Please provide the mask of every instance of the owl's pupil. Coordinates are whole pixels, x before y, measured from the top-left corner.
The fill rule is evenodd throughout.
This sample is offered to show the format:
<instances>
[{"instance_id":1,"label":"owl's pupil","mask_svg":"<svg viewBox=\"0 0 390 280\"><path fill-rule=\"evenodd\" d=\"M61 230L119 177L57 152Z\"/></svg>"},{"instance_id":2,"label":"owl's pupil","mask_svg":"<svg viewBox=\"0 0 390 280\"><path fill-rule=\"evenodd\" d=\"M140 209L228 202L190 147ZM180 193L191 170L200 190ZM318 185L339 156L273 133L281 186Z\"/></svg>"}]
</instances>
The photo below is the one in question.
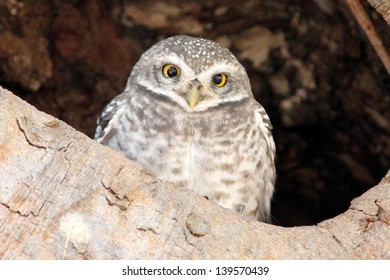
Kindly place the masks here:
<instances>
[{"instance_id":1,"label":"owl's pupil","mask_svg":"<svg viewBox=\"0 0 390 280\"><path fill-rule=\"evenodd\" d=\"M213 80L214 84L218 85L222 83L223 78L221 74L218 74L213 76Z\"/></svg>"},{"instance_id":2,"label":"owl's pupil","mask_svg":"<svg viewBox=\"0 0 390 280\"><path fill-rule=\"evenodd\" d=\"M172 78L173 77L177 76L178 72L176 68L172 66L170 67L169 67L167 71L167 75Z\"/></svg>"}]
</instances>

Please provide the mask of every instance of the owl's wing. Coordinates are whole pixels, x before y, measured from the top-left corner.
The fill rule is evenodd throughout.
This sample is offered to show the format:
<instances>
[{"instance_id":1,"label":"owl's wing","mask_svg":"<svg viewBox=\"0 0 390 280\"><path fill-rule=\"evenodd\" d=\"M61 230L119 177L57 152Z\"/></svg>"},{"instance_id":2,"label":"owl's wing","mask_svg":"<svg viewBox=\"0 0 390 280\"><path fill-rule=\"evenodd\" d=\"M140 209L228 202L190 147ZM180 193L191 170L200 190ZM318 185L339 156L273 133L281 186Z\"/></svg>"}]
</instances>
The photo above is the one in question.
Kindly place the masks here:
<instances>
[{"instance_id":1,"label":"owl's wing","mask_svg":"<svg viewBox=\"0 0 390 280\"><path fill-rule=\"evenodd\" d=\"M256 123L264 136L268 146L272 153L273 155L275 152L275 144L272 135L272 125L270 119L267 114L264 108L259 104L257 104L255 112L255 117Z\"/></svg>"},{"instance_id":2,"label":"owl's wing","mask_svg":"<svg viewBox=\"0 0 390 280\"><path fill-rule=\"evenodd\" d=\"M107 105L102 112L100 117L98 118L97 123L96 129L94 137L100 143L104 138L111 130L112 125L118 122L124 111L126 106L126 91L113 98Z\"/></svg>"}]
</instances>

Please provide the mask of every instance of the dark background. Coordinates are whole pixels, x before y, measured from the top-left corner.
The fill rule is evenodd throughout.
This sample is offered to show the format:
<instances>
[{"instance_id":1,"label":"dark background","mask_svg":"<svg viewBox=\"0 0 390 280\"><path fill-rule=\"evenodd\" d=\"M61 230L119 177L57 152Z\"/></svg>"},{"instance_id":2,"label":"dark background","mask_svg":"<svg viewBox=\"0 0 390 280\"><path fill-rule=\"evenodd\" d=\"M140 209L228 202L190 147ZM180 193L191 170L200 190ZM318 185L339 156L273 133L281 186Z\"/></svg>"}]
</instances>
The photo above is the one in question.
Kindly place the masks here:
<instances>
[{"instance_id":1,"label":"dark background","mask_svg":"<svg viewBox=\"0 0 390 280\"><path fill-rule=\"evenodd\" d=\"M351 200L379 182L390 166L390 78L344 1L331 0L291 1L260 0L256 1L157 1L99 1L95 0L73 1L46 0L32 1L5 0L0 2L0 85L12 91L39 109L55 116L92 137L94 132L96 119L107 102L123 90L130 70L143 51L162 38L178 34L185 34L210 38L230 48L247 69L256 98L266 109L272 120L277 151L277 186L272 212L275 224L287 226L314 224L343 212L348 208ZM390 40L390 28L378 13L365 6L382 38Z\"/></svg>"}]
</instances>

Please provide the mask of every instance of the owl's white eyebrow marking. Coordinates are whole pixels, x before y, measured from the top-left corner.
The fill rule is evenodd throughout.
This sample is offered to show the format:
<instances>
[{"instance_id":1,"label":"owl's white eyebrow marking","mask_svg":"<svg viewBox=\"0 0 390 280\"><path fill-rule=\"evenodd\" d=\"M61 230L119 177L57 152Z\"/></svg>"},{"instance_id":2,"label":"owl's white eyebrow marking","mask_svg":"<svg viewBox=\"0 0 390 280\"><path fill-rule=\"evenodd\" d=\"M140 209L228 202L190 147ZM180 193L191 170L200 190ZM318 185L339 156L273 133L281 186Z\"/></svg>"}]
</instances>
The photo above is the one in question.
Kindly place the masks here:
<instances>
[{"instance_id":1,"label":"owl's white eyebrow marking","mask_svg":"<svg viewBox=\"0 0 390 280\"><path fill-rule=\"evenodd\" d=\"M181 70L182 75L192 76L195 75L193 69L190 68L183 58L172 52L165 56L160 59L161 62L164 63L170 63L174 64L180 68Z\"/></svg>"},{"instance_id":2,"label":"owl's white eyebrow marking","mask_svg":"<svg viewBox=\"0 0 390 280\"><path fill-rule=\"evenodd\" d=\"M208 68L208 69L200 74L200 76L203 76L210 77L214 74L219 73L232 73L237 72L237 66L232 65L228 63L220 62L218 63L216 63Z\"/></svg>"}]
</instances>

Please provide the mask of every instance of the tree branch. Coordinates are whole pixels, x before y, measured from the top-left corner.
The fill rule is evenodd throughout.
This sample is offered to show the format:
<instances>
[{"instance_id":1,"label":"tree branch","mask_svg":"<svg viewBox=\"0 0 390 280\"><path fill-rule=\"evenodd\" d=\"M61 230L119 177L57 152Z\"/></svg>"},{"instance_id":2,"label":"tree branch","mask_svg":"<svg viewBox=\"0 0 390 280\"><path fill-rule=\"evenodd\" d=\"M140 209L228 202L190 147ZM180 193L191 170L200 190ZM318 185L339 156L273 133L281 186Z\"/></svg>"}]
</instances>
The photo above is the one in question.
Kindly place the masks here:
<instances>
[{"instance_id":1,"label":"tree branch","mask_svg":"<svg viewBox=\"0 0 390 280\"><path fill-rule=\"evenodd\" d=\"M365 10L360 0L347 0L347 2L360 25L364 31L367 37L371 43L385 67L390 76L390 56L384 45L373 24L369 16Z\"/></svg>"},{"instance_id":2,"label":"tree branch","mask_svg":"<svg viewBox=\"0 0 390 280\"><path fill-rule=\"evenodd\" d=\"M100 145L86 136L51 116L39 111L0 87L0 259L7 259L390 259L390 233L389 229L390 213L390 172L380 184L352 202L350 209L343 214L314 226L287 228L256 222L245 221L237 214L222 208L190 191L159 180L144 171L142 167L106 147Z\"/></svg>"}]
</instances>

